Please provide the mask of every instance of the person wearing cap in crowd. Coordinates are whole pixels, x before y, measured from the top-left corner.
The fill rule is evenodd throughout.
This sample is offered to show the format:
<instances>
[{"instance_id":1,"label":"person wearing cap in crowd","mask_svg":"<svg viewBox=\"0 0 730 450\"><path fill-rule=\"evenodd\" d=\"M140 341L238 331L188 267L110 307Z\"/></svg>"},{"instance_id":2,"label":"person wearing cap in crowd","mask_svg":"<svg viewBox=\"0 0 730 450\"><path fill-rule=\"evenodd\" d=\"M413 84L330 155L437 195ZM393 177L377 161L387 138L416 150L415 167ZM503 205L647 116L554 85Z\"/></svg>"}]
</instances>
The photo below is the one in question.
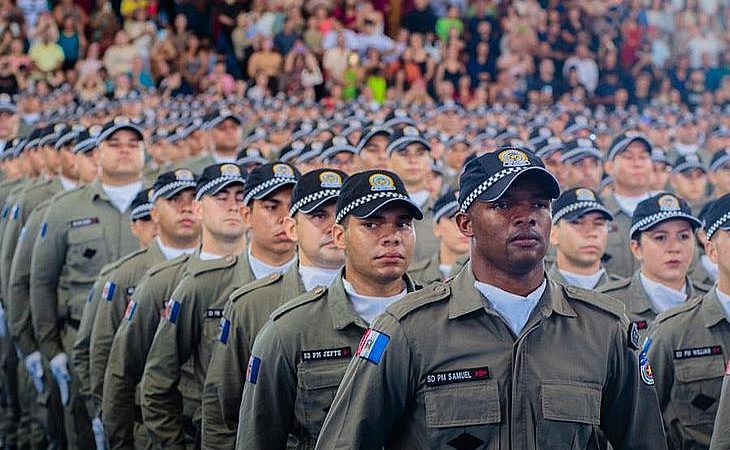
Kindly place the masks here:
<instances>
[{"instance_id":1,"label":"person wearing cap in crowd","mask_svg":"<svg viewBox=\"0 0 730 450\"><path fill-rule=\"evenodd\" d=\"M323 167L320 159L320 155L324 147L324 143L317 141L313 141L305 145L305 146L295 159L295 167L302 173L306 173Z\"/></svg>"},{"instance_id":2,"label":"person wearing cap in crowd","mask_svg":"<svg viewBox=\"0 0 730 450\"><path fill-rule=\"evenodd\" d=\"M630 236L629 232L634 211L639 202L651 196L651 187L653 168L651 157L652 146L648 139L641 135L631 132L618 135L611 146L605 164L605 170L613 181L611 194L603 198L604 204L614 217L609 229L605 266L607 271L621 277L629 277L633 275L638 265L629 248Z\"/></svg>"},{"instance_id":3,"label":"person wearing cap in crowd","mask_svg":"<svg viewBox=\"0 0 730 450\"><path fill-rule=\"evenodd\" d=\"M340 170L347 174L354 173L358 168L358 164L356 159L357 151L355 147L350 144L344 136L335 136L324 145L322 152L319 157L324 167Z\"/></svg>"},{"instance_id":4,"label":"person wearing cap in crowd","mask_svg":"<svg viewBox=\"0 0 730 450\"><path fill-rule=\"evenodd\" d=\"M724 149L715 153L712 158L709 166L708 177L713 189L713 198L719 198L730 192L730 149Z\"/></svg>"},{"instance_id":5,"label":"person wearing cap in crowd","mask_svg":"<svg viewBox=\"0 0 730 450\"><path fill-rule=\"evenodd\" d=\"M409 267L408 273L415 282L423 286L429 286L432 282L440 281L458 274L453 269L457 260L467 255L469 250L469 240L459 231L454 218L458 210L459 205L454 191L450 190L434 202L432 222L433 234L439 241L439 250L431 258L416 262Z\"/></svg>"},{"instance_id":6,"label":"person wearing cap in crowd","mask_svg":"<svg viewBox=\"0 0 730 450\"><path fill-rule=\"evenodd\" d=\"M384 309L416 288L406 272L414 250L415 236L413 221L422 219L423 215L408 193L404 184L396 174L388 171L372 170L354 173L343 184L336 206L336 215L331 237L337 248L344 250L345 266L329 286L319 286L277 309L256 337L249 359L239 417L236 448L285 448L288 436L292 434L297 441L297 448L312 449L338 386L363 334L369 325Z\"/></svg>"},{"instance_id":7,"label":"person wearing cap in crowd","mask_svg":"<svg viewBox=\"0 0 730 450\"><path fill-rule=\"evenodd\" d=\"M179 165L173 168L187 168L191 170L195 173L201 173L204 169L213 164L231 163L235 163L242 141L242 119L229 110L225 109L217 109L203 118L204 122L203 127L206 131L209 146L208 153L193 157L183 161Z\"/></svg>"},{"instance_id":8,"label":"person wearing cap in crowd","mask_svg":"<svg viewBox=\"0 0 730 450\"><path fill-rule=\"evenodd\" d=\"M183 165L185 160L190 159L190 147L184 143L185 135L185 127L178 127L174 129L159 127L154 132L151 137L148 153L152 159L146 165L144 175L144 179L154 182L159 174L163 172L168 171L174 166Z\"/></svg>"},{"instance_id":9,"label":"person wearing cap in crowd","mask_svg":"<svg viewBox=\"0 0 730 450\"><path fill-rule=\"evenodd\" d=\"M651 159L653 163L653 175L651 187L650 187L652 191L658 192L667 190L669 180L671 176L672 168L671 164L665 150L655 145L652 150Z\"/></svg>"},{"instance_id":10,"label":"person wearing cap in crowd","mask_svg":"<svg viewBox=\"0 0 730 450\"><path fill-rule=\"evenodd\" d=\"M242 168L246 174L250 173L254 169L268 163L268 160L263 155L262 151L256 147L250 146L241 150L237 155L236 164Z\"/></svg>"},{"instance_id":11,"label":"person wearing cap in crowd","mask_svg":"<svg viewBox=\"0 0 730 450\"><path fill-rule=\"evenodd\" d=\"M639 203L632 218L632 224L629 232L631 251L640 264L639 269L629 278L612 282L597 289L623 302L629 319L634 323L642 338L646 336L649 327L657 315L698 295L704 295L711 287L700 284L688 277L688 272L693 259L695 246L694 239L694 231L702 224L693 215L686 201L672 194L664 192L655 195Z\"/></svg>"},{"instance_id":12,"label":"person wearing cap in crowd","mask_svg":"<svg viewBox=\"0 0 730 450\"><path fill-rule=\"evenodd\" d=\"M658 403L651 382L640 380L640 369L649 370L649 364L638 356L638 336L631 331L621 305L609 297L576 287L562 285L545 277L543 260L551 228L550 201L559 195L559 184L534 154L508 145L467 162L460 181L458 228L471 239L471 261L452 281L437 283L394 304L371 324L346 372L320 434L317 449L432 448L594 448L599 440L616 448L666 449ZM266 379L267 360L260 360L258 382ZM575 364L576 355L582 355L580 364Z\"/></svg>"},{"instance_id":13,"label":"person wearing cap in crowd","mask_svg":"<svg viewBox=\"0 0 730 450\"><path fill-rule=\"evenodd\" d=\"M390 159L387 150L388 144L390 137L393 133L393 130L385 126L379 125L373 125L363 131L357 147L357 152L359 159L361 170L384 170L388 169Z\"/></svg>"},{"instance_id":14,"label":"person wearing cap in crowd","mask_svg":"<svg viewBox=\"0 0 730 450\"><path fill-rule=\"evenodd\" d=\"M390 159L389 168L400 177L413 200L429 219L432 213L433 202L425 185L425 181L431 168L430 146L415 126L406 125L391 135L386 151ZM417 239L417 243L413 260L418 261L429 258L438 251L439 245L438 241L433 234L432 226L429 220L414 223Z\"/></svg>"},{"instance_id":15,"label":"person wearing cap in crowd","mask_svg":"<svg viewBox=\"0 0 730 450\"><path fill-rule=\"evenodd\" d=\"M5 146L14 139L19 136L18 132L20 123L16 105L13 102L11 97L6 94L0 94L0 146Z\"/></svg>"},{"instance_id":16,"label":"person wearing cap in crowd","mask_svg":"<svg viewBox=\"0 0 730 450\"><path fill-rule=\"evenodd\" d=\"M344 263L344 252L335 246L332 240L331 231L335 217L335 204L343 182L347 175L341 171L330 169L319 169L303 175L292 192L292 204L287 221L288 231L298 242L298 264L293 264L285 273L277 272L238 289L232 293L221 320L218 342L214 345L203 392L202 449L234 449L246 366L255 337L272 312L280 306L319 285L329 286Z\"/></svg>"},{"instance_id":17,"label":"person wearing cap in crowd","mask_svg":"<svg viewBox=\"0 0 730 450\"><path fill-rule=\"evenodd\" d=\"M98 143L97 138L103 127L101 126L93 126L88 130L84 130L80 131L73 141L72 151L75 156L75 165L77 172L79 184L87 185L97 179L98 175Z\"/></svg>"},{"instance_id":18,"label":"person wearing cap in crowd","mask_svg":"<svg viewBox=\"0 0 730 450\"><path fill-rule=\"evenodd\" d=\"M730 293L730 237L728 223L730 207L730 196L726 195L714 202L706 214L703 227L707 236L706 250L708 255L718 266L718 282L711 290L659 315L651 327L645 344L653 367L657 393L662 410L669 449L702 448L727 448L728 427L721 422L716 424L713 432L713 423L718 409L722 409L721 391L730 345ZM715 446L710 446L712 436ZM725 439L725 446L718 445ZM724 415L718 414L721 421Z\"/></svg>"},{"instance_id":19,"label":"person wearing cap in crowd","mask_svg":"<svg viewBox=\"0 0 730 450\"><path fill-rule=\"evenodd\" d=\"M561 186L566 189L580 187L589 189L595 192L599 189L603 173L603 155L595 146L594 142L588 138L579 138L567 143L566 148L561 153L564 176L564 182Z\"/></svg>"},{"instance_id":20,"label":"person wearing cap in crowd","mask_svg":"<svg viewBox=\"0 0 730 450\"><path fill-rule=\"evenodd\" d=\"M690 114L685 114L677 119L677 125L674 129L674 137L671 150L675 159L680 156L684 156L690 154L696 154L700 151L699 142L699 138L700 138L695 117Z\"/></svg>"},{"instance_id":21,"label":"person wearing cap in crowd","mask_svg":"<svg viewBox=\"0 0 730 450\"><path fill-rule=\"evenodd\" d=\"M444 144L445 148L443 159L445 163L444 172L444 183L449 186L454 186L458 179L460 171L463 167L466 160L470 155L475 153L475 149L471 144L464 134L459 134L448 138Z\"/></svg>"},{"instance_id":22,"label":"person wearing cap in crowd","mask_svg":"<svg viewBox=\"0 0 730 450\"><path fill-rule=\"evenodd\" d=\"M692 211L696 214L700 211L704 204L709 199L708 190L708 185L707 166L699 160L698 154L689 154L687 155L678 157L673 166L670 180L670 184L674 193L688 202Z\"/></svg>"},{"instance_id":23,"label":"person wearing cap in crowd","mask_svg":"<svg viewBox=\"0 0 730 450\"><path fill-rule=\"evenodd\" d=\"M287 269L295 260L295 244L283 230L283 220L290 208L291 190L299 176L294 168L284 163L271 163L254 170L249 176L244 190L244 175L238 165L224 164L207 167L201 177L196 196L198 214L203 216L203 238L200 256L205 262L198 270L188 271L174 290L149 350L142 380L142 412L145 424L155 444L163 447L184 445L186 434L200 444L200 399L210 357L224 305L232 291L256 279ZM280 258L276 266L257 258L261 248L252 248L260 243L253 240L245 254L245 226L250 225L260 231L261 223L252 224L249 219L255 215L247 206L252 200L256 203L250 208L266 211L269 215L266 225L274 234L275 243L266 256L270 259ZM193 414L185 416L179 406L182 399L177 387L181 379L181 366L190 359L194 369L189 382L194 395L189 399ZM255 220L261 220L262 211L257 211L258 215Z\"/></svg>"},{"instance_id":24,"label":"person wearing cap in crowd","mask_svg":"<svg viewBox=\"0 0 730 450\"><path fill-rule=\"evenodd\" d=\"M149 213L150 218L156 229L154 240L146 247L123 258L117 265L102 288L102 294L93 323L90 342L91 353L90 364L90 375L91 391L99 420L102 403L103 383L110 350L114 335L122 320L127 306L127 301L133 294L139 280L150 267L165 260L170 260L182 254L193 254L198 244L200 232L199 219L193 215L194 192L196 187L195 175L189 169L179 169L174 171L160 174L155 183L149 200L152 206Z\"/></svg>"},{"instance_id":25,"label":"person wearing cap in crowd","mask_svg":"<svg viewBox=\"0 0 730 450\"><path fill-rule=\"evenodd\" d=\"M550 237L550 243L556 250L555 264L549 269L548 274L554 281L573 285L590 290L618 278L608 273L602 266L601 259L606 249L608 230L608 224L613 218L595 192L587 188L575 188L562 192L552 205L552 227Z\"/></svg>"},{"instance_id":26,"label":"person wearing cap in crowd","mask_svg":"<svg viewBox=\"0 0 730 450\"><path fill-rule=\"evenodd\" d=\"M128 227L128 209L134 197L142 188L141 176L144 159L144 144L142 130L129 120L121 117L106 125L98 138L98 152L96 156L100 169L99 179L52 204L48 208L33 250L30 274L30 306L34 330L41 352L50 362L51 371L58 383L65 410L65 425L70 448L89 448L92 444L91 421L78 394L79 381L69 367L68 359L79 325L88 292L103 266L138 248L138 242Z\"/></svg>"},{"instance_id":27,"label":"person wearing cap in crowd","mask_svg":"<svg viewBox=\"0 0 730 450\"><path fill-rule=\"evenodd\" d=\"M696 245L695 256L689 270L688 276L698 284L711 286L716 283L718 275L718 266L710 259L705 250L707 239L705 231L703 227L698 227L695 233L695 243ZM704 224L706 215L713 203L713 200L709 200L702 208L697 216L698 220Z\"/></svg>"},{"instance_id":28,"label":"person wearing cap in crowd","mask_svg":"<svg viewBox=\"0 0 730 450\"><path fill-rule=\"evenodd\" d=\"M565 149L565 145L559 137L550 137L541 143L536 145L536 154L542 161L546 168L558 181L561 186L565 184L565 169L562 160L562 153Z\"/></svg>"}]
</instances>

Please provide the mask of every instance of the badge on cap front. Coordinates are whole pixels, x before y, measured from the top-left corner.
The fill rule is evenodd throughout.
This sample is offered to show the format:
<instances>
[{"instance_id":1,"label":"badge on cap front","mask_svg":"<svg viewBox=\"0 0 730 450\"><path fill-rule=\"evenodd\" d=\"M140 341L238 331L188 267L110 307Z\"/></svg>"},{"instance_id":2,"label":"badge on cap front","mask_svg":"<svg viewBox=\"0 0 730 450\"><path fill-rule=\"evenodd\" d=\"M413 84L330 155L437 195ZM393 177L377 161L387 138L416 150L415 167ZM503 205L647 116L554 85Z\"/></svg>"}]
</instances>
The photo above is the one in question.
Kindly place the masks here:
<instances>
[{"instance_id":1,"label":"badge on cap front","mask_svg":"<svg viewBox=\"0 0 730 450\"><path fill-rule=\"evenodd\" d=\"M275 177L291 178L294 177L294 173L291 167L287 165L283 164L277 164L273 166L272 170Z\"/></svg>"},{"instance_id":2,"label":"badge on cap front","mask_svg":"<svg viewBox=\"0 0 730 450\"><path fill-rule=\"evenodd\" d=\"M529 158L524 152L517 149L508 149L499 153L498 158L502 163L503 167L519 167L526 166L530 165Z\"/></svg>"},{"instance_id":3,"label":"badge on cap front","mask_svg":"<svg viewBox=\"0 0 730 450\"><path fill-rule=\"evenodd\" d=\"M181 169L174 172L177 181L194 181L194 177L192 172L189 170L185 169Z\"/></svg>"},{"instance_id":4,"label":"badge on cap front","mask_svg":"<svg viewBox=\"0 0 730 450\"><path fill-rule=\"evenodd\" d=\"M675 196L671 195L663 195L658 200L658 204L661 211L680 211L681 209L679 201Z\"/></svg>"},{"instance_id":5,"label":"badge on cap front","mask_svg":"<svg viewBox=\"0 0 730 450\"><path fill-rule=\"evenodd\" d=\"M369 183L371 187L370 191L389 191L396 190L394 180L390 176L383 174L374 174L369 177Z\"/></svg>"},{"instance_id":6,"label":"badge on cap front","mask_svg":"<svg viewBox=\"0 0 730 450\"><path fill-rule=\"evenodd\" d=\"M323 172L319 175L320 183L320 188L340 188L342 185L342 179L340 175L334 172L327 171Z\"/></svg>"},{"instance_id":7,"label":"badge on cap front","mask_svg":"<svg viewBox=\"0 0 730 450\"><path fill-rule=\"evenodd\" d=\"M590 202L596 201L596 199L595 194L591 191L587 189L584 188L580 188L575 191L576 199L578 201L592 201Z\"/></svg>"},{"instance_id":8,"label":"badge on cap front","mask_svg":"<svg viewBox=\"0 0 730 450\"><path fill-rule=\"evenodd\" d=\"M412 126L407 126L403 128L403 135L405 136L414 137L419 135L419 133L418 129Z\"/></svg>"},{"instance_id":9,"label":"badge on cap front","mask_svg":"<svg viewBox=\"0 0 730 450\"><path fill-rule=\"evenodd\" d=\"M237 165L233 164L225 164L221 166L220 170L222 175L229 176L240 176L241 172L239 167Z\"/></svg>"}]
</instances>

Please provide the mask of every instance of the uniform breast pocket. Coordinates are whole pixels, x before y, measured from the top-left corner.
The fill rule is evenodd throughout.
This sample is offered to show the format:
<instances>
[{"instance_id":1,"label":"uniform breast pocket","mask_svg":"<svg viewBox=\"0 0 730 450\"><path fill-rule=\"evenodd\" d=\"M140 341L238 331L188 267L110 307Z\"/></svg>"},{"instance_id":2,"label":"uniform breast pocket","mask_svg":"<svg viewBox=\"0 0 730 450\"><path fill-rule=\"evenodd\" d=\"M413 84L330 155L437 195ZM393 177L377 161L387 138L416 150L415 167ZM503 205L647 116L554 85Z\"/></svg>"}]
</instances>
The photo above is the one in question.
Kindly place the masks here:
<instances>
[{"instance_id":1,"label":"uniform breast pocket","mask_svg":"<svg viewBox=\"0 0 730 450\"><path fill-rule=\"evenodd\" d=\"M101 225L93 225L69 230L67 240L68 244L67 257L67 264L72 281L83 283L92 283L100 271L103 265L107 263L107 252Z\"/></svg>"},{"instance_id":2,"label":"uniform breast pocket","mask_svg":"<svg viewBox=\"0 0 730 450\"><path fill-rule=\"evenodd\" d=\"M544 381L541 388L542 397L541 406L544 419L538 422L538 448L554 450L567 449L583 449L598 448L595 431L600 424L600 417L602 388L600 384L565 381Z\"/></svg>"},{"instance_id":3,"label":"uniform breast pocket","mask_svg":"<svg viewBox=\"0 0 730 450\"><path fill-rule=\"evenodd\" d=\"M298 385L295 409L297 418L312 437L318 435L334 399L337 390L346 370L349 359L333 362L320 362L302 363L298 370Z\"/></svg>"},{"instance_id":4,"label":"uniform breast pocket","mask_svg":"<svg viewBox=\"0 0 730 450\"><path fill-rule=\"evenodd\" d=\"M473 382L429 388L424 394L426 421L431 448L437 449L495 449L500 448L500 434L501 410L498 386L496 381L491 380L484 382Z\"/></svg>"},{"instance_id":5,"label":"uniform breast pocket","mask_svg":"<svg viewBox=\"0 0 730 450\"><path fill-rule=\"evenodd\" d=\"M722 379L725 365L722 355L708 357L696 358L684 360L675 360L675 386L672 400L679 420L682 425L702 428L711 433L715 415L717 411L722 384Z\"/></svg>"}]
</instances>

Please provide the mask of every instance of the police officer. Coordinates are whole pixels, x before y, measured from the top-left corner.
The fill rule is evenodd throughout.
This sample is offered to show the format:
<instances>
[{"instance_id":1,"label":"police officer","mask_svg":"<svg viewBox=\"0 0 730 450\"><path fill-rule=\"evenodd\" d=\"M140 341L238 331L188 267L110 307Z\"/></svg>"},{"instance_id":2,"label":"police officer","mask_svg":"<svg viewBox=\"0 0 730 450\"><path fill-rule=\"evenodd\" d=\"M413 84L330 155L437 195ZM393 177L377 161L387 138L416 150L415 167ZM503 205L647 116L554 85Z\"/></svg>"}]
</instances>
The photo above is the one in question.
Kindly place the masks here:
<instances>
[{"instance_id":1,"label":"police officer","mask_svg":"<svg viewBox=\"0 0 730 450\"><path fill-rule=\"evenodd\" d=\"M564 188L582 187L595 191L599 189L601 180L603 173L603 155L590 138L579 138L568 143L565 149L561 154L564 173Z\"/></svg>"},{"instance_id":2,"label":"police officer","mask_svg":"<svg viewBox=\"0 0 730 450\"><path fill-rule=\"evenodd\" d=\"M710 163L708 176L713 188L713 193L715 198L718 198L730 192L730 150L724 149L714 154Z\"/></svg>"},{"instance_id":3,"label":"police officer","mask_svg":"<svg viewBox=\"0 0 730 450\"><path fill-rule=\"evenodd\" d=\"M203 128L207 133L208 138L210 142L210 148L208 153L184 161L181 166L191 169L196 173L201 173L204 169L213 164L230 163L235 163L241 145L242 133L242 119L227 109L219 109L210 113L203 118Z\"/></svg>"},{"instance_id":4,"label":"police officer","mask_svg":"<svg viewBox=\"0 0 730 450\"><path fill-rule=\"evenodd\" d=\"M388 145L389 137L393 134L393 130L385 126L378 125L374 125L365 129L362 134L357 146L357 150L360 163L360 168L364 170L386 170L389 166L389 157L386 151Z\"/></svg>"},{"instance_id":5,"label":"police officer","mask_svg":"<svg viewBox=\"0 0 730 450\"><path fill-rule=\"evenodd\" d=\"M40 233L40 238L36 241L31 262L30 301L34 330L42 354L50 360L51 370L58 383L66 413L66 426L70 448L87 448L91 446L90 423L83 404L78 397L78 381L69 369L67 355L71 350L80 321L85 300L95 278L104 265L134 250L138 245L127 224L127 210L133 198L142 188L141 175L144 159L143 135L141 129L126 118L120 118L107 124L98 139L99 145L98 159L101 179L90 184L88 188L80 190L49 206Z\"/></svg>"},{"instance_id":6,"label":"police officer","mask_svg":"<svg viewBox=\"0 0 730 450\"><path fill-rule=\"evenodd\" d=\"M174 171L160 174L152 188L150 218L157 231L155 238L148 246L123 258L109 277L102 289L101 299L96 313L91 336L90 380L92 393L98 410L101 406L103 383L109 352L114 335L124 315L128 298L132 296L139 280L150 267L165 260L172 259L183 254L192 254L197 247L200 231L199 222L193 213L194 192L196 187L195 175L189 169L179 169Z\"/></svg>"},{"instance_id":7,"label":"police officer","mask_svg":"<svg viewBox=\"0 0 730 450\"><path fill-rule=\"evenodd\" d=\"M434 282L456 275L453 270L458 259L467 255L469 250L469 240L459 232L455 220L455 216L458 211L458 202L454 191L450 190L433 203L433 234L439 241L439 251L428 259L412 264L408 271L409 274L415 282L423 286L427 286Z\"/></svg>"},{"instance_id":8,"label":"police officer","mask_svg":"<svg viewBox=\"0 0 730 450\"><path fill-rule=\"evenodd\" d=\"M635 271L638 265L629 249L629 230L636 205L651 195L650 188L652 180L653 164L651 157L652 145L644 135L628 132L616 137L610 148L605 166L606 171L613 179L613 192L603 199L606 206L614 217L609 229L607 252L606 268L609 272L622 277L630 277Z\"/></svg>"},{"instance_id":9,"label":"police officer","mask_svg":"<svg viewBox=\"0 0 730 450\"><path fill-rule=\"evenodd\" d=\"M707 167L699 158L696 154L691 154L677 158L673 166L670 181L671 186L674 192L688 202L692 211L697 215L706 202L709 198L708 191L708 184Z\"/></svg>"},{"instance_id":10,"label":"police officer","mask_svg":"<svg viewBox=\"0 0 730 450\"><path fill-rule=\"evenodd\" d=\"M727 365L730 348L730 295L726 294L729 290L730 274L728 267L729 234L728 220L730 208L730 196L726 195L716 201L707 213L704 226L708 239L706 246L708 255L720 268L718 283L712 290L701 297L696 297L677 307L661 313L651 327L645 346L652 364L657 393L662 410L669 449L708 448L713 434L713 424L720 400L723 374ZM729 431L721 422L714 432L716 444L722 441Z\"/></svg>"},{"instance_id":11,"label":"police officer","mask_svg":"<svg viewBox=\"0 0 730 450\"><path fill-rule=\"evenodd\" d=\"M211 166L202 174L196 198L203 217L209 219L204 222L201 256L206 262L199 270L188 272L176 288L167 306L165 320L161 321L149 351L142 381L142 411L145 423L156 445L183 447L186 433L195 438L197 448L200 437L200 398L213 344L225 302L234 289L254 280L261 262L250 259L243 252L245 240L244 234L243 205L255 197L259 203L252 208L262 208L261 203L275 203L285 216L290 206L291 190L299 175L292 166L282 163L273 163L251 173L252 182L246 189L244 197L244 176L239 166L228 164ZM184 416L177 406L181 398L177 388L181 376L179 367L190 358L193 362L194 371L192 380L194 395L192 400L193 416ZM280 270L285 270L293 261L294 242L288 240L288 262ZM283 228L283 224L271 223ZM263 175L267 181L260 182Z\"/></svg>"},{"instance_id":12,"label":"police officer","mask_svg":"<svg viewBox=\"0 0 730 450\"><path fill-rule=\"evenodd\" d=\"M234 448L244 377L244 369L248 361L255 336L276 308L319 285L328 286L333 281L344 261L344 253L332 242L331 231L335 217L335 204L346 173L332 169L318 169L302 176L292 192L292 204L287 222L290 234L296 237L298 242L298 264L293 265L285 273L276 273L251 283L233 292L227 305L221 322L219 338L214 347L205 382L203 396L202 447L208 449Z\"/></svg>"},{"instance_id":13,"label":"police officer","mask_svg":"<svg viewBox=\"0 0 730 450\"><path fill-rule=\"evenodd\" d=\"M340 381L362 335L369 323L389 305L415 289L406 273L415 245L413 219L420 219L424 216L409 196L403 183L394 173L386 171L364 171L352 175L343 183L342 192L337 201L335 223L332 233L334 244L345 251L345 267L329 287L320 286L277 309L257 336L251 352L240 411L236 449L285 448L289 434L297 440L297 448L313 448L328 409Z\"/></svg>"},{"instance_id":14,"label":"police officer","mask_svg":"<svg viewBox=\"0 0 730 450\"><path fill-rule=\"evenodd\" d=\"M605 207L596 193L588 188L574 188L563 192L552 204L552 227L550 237L551 244L556 250L555 264L549 269L548 274L553 280L591 290L611 280L618 280L615 276L608 274L601 264L601 260L606 248L608 229L608 223L614 217Z\"/></svg>"},{"instance_id":15,"label":"police officer","mask_svg":"<svg viewBox=\"0 0 730 450\"><path fill-rule=\"evenodd\" d=\"M456 278L446 283L437 283L390 306L367 330L340 386L316 444L320 449L427 448L595 448L608 443L614 448L666 448L655 392L649 382L641 382L637 334L629 332L629 323L615 299L575 287L562 285L545 278L543 259L551 227L550 200L559 196L559 184L536 156L520 148L506 146L468 162L461 177L459 229L471 239L471 261ZM267 360L260 360L258 382L265 381Z\"/></svg>"},{"instance_id":16,"label":"police officer","mask_svg":"<svg viewBox=\"0 0 730 450\"><path fill-rule=\"evenodd\" d=\"M711 287L694 282L687 275L695 251L694 230L702 224L693 216L686 202L673 194L659 193L640 203L637 207L632 219L632 225L629 233L631 237L631 251L640 263L640 267L631 278L615 281L600 287L599 291L624 302L630 320L635 324L643 339L646 334L649 326L657 315L696 296L705 294Z\"/></svg>"}]
</instances>

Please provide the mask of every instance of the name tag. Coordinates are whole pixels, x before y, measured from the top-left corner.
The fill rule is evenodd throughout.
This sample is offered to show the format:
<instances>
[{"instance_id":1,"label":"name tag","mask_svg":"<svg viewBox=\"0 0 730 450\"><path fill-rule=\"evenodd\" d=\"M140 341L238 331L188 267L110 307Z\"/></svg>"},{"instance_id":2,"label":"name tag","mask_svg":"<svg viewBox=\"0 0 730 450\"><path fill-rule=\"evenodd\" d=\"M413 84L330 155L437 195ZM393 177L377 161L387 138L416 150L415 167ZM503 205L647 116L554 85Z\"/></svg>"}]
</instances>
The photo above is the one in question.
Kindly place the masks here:
<instances>
[{"instance_id":1,"label":"name tag","mask_svg":"<svg viewBox=\"0 0 730 450\"><path fill-rule=\"evenodd\" d=\"M674 350L674 359L677 360L688 359L692 358L705 357L717 355L722 355L723 351L721 346L717 345L713 346L695 348Z\"/></svg>"},{"instance_id":2,"label":"name tag","mask_svg":"<svg viewBox=\"0 0 730 450\"><path fill-rule=\"evenodd\" d=\"M223 317L223 309L207 309L206 312L206 318L209 319L219 319Z\"/></svg>"},{"instance_id":3,"label":"name tag","mask_svg":"<svg viewBox=\"0 0 730 450\"><path fill-rule=\"evenodd\" d=\"M91 218L87 218L74 220L70 222L71 229L72 228L76 228L88 226L92 225L97 224L99 223L99 219L97 217L93 217Z\"/></svg>"},{"instance_id":4,"label":"name tag","mask_svg":"<svg viewBox=\"0 0 730 450\"><path fill-rule=\"evenodd\" d=\"M459 369L449 371L439 372L428 374L426 377L426 386L437 386L464 382L486 380L490 378L490 372L488 367L479 367L481 368Z\"/></svg>"},{"instance_id":5,"label":"name tag","mask_svg":"<svg viewBox=\"0 0 730 450\"><path fill-rule=\"evenodd\" d=\"M316 361L336 359L348 359L352 356L351 347L343 347L341 348L314 350L306 350L301 352L302 361Z\"/></svg>"}]
</instances>

